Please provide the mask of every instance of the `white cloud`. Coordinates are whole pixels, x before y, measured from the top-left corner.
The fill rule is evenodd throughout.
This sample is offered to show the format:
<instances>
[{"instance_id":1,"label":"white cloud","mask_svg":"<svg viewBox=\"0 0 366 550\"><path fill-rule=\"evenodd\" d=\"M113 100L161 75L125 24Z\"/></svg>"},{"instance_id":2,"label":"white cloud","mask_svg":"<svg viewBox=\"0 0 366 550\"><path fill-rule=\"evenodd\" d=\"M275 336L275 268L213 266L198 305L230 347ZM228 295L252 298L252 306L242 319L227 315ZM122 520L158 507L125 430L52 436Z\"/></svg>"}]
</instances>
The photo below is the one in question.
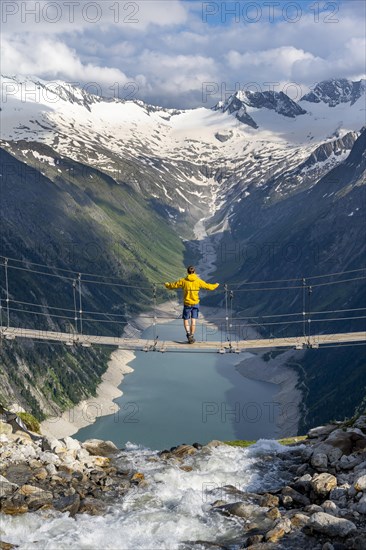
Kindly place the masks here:
<instances>
[{"instance_id":1,"label":"white cloud","mask_svg":"<svg viewBox=\"0 0 366 550\"><path fill-rule=\"evenodd\" d=\"M79 32L83 30L101 28L107 30L111 25L121 29L130 29L134 31L145 31L151 24L160 27L180 25L187 20L187 11L183 2L176 0L146 0L99 0L95 1L85 0L2 0L1 11L2 31L6 33L19 32L31 32L56 35L69 32Z\"/></svg>"},{"instance_id":2,"label":"white cloud","mask_svg":"<svg viewBox=\"0 0 366 550\"><path fill-rule=\"evenodd\" d=\"M270 49L262 51L252 51L242 54L236 51L230 51L226 56L229 66L236 70L248 69L255 67L260 67L267 70L275 71L279 77L291 77L292 67L297 61L306 59L307 60L313 59L313 55L302 50L297 49L291 46L285 46L285 47Z\"/></svg>"},{"instance_id":3,"label":"white cloud","mask_svg":"<svg viewBox=\"0 0 366 550\"><path fill-rule=\"evenodd\" d=\"M35 25L30 15L21 23L21 12L8 16L8 23L2 27L2 71L9 74L19 73L34 74L42 78L59 79L84 83L92 81L98 82L105 92L117 82L123 88L129 81L134 83L137 96L146 101L174 107L196 106L202 103L202 87L208 82L214 83L218 89L233 90L236 82L243 84L256 81L263 89L266 82L294 82L305 88L330 76L355 78L365 74L364 24L364 2L348 2L340 4L337 23L326 22L328 11L320 12L320 20L316 23L313 10L304 10L301 19L296 23L290 23L280 18L272 24L264 17L255 24L248 24L242 20L225 25L204 23L201 16L202 3L173 0L141 0L118 3L119 9L118 18L111 7L116 6L115 0L104 0L97 3L103 11L99 22L92 23L80 16L80 10L91 2L79 0L73 23L68 22L69 15L64 10L58 23L48 23L44 17ZM21 6L24 2L3 2L2 6L11 4ZM43 0L38 2L42 11L47 2ZM93 18L93 9L89 8L88 17ZM56 0L61 7L66 3L61 0ZM28 6L34 5L34 0L28 0ZM221 97L211 97L213 103Z\"/></svg>"},{"instance_id":4,"label":"white cloud","mask_svg":"<svg viewBox=\"0 0 366 550\"><path fill-rule=\"evenodd\" d=\"M110 84L118 80L122 84L128 81L127 76L119 69L100 66L89 63L83 64L75 51L71 49L65 44L59 41L45 37L34 43L32 34L19 39L2 39L2 73L7 75L18 74L29 74L51 79L58 78L80 83L91 82L97 82L101 85Z\"/></svg>"}]
</instances>

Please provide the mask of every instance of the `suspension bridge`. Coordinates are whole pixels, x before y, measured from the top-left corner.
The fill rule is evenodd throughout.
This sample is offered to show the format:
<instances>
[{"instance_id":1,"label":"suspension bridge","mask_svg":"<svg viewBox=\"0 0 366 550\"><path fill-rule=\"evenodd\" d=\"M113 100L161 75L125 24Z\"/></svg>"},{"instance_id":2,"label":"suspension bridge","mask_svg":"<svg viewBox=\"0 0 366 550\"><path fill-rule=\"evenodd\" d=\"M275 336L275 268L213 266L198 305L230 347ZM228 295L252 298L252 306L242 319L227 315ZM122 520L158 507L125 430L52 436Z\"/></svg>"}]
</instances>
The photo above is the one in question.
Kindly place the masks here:
<instances>
[{"instance_id":1,"label":"suspension bridge","mask_svg":"<svg viewBox=\"0 0 366 550\"><path fill-rule=\"evenodd\" d=\"M111 346L126 350L167 352L240 353L248 350L295 349L365 345L366 341L366 307L317 310L310 304L315 291L334 285L350 289L366 280L366 269L362 268L303 278L268 281L239 282L232 285L222 285L222 307L219 313L198 323L195 344L189 344L184 340L162 339L159 335L163 324L177 322L183 331L180 310L175 316L161 311L157 303L160 283L142 284L124 284L119 278L50 267L45 265L0 256L0 265L2 277L0 304L0 339L9 341L27 339L45 343L56 343L61 345L86 347L97 346ZM101 295L107 285L109 292L129 292L133 289L142 291L151 296L151 314L140 315L151 328L149 338L141 338L140 333L126 335L126 328L130 326L126 309L122 312L122 304L118 304L119 314L114 311L104 312L90 308L95 296ZM241 317L233 313L234 294L261 292L294 292L302 310L254 317ZM58 283L65 296L57 296L63 305L53 305L35 300L34 291L29 289L30 276L35 287L41 287L45 280L50 281L54 288ZM353 328L347 331L329 331L330 326L341 326L342 321ZM267 336L258 338L258 331L265 329ZM89 309L84 310L82 305L87 302ZM347 301L342 290L343 302Z\"/></svg>"}]
</instances>

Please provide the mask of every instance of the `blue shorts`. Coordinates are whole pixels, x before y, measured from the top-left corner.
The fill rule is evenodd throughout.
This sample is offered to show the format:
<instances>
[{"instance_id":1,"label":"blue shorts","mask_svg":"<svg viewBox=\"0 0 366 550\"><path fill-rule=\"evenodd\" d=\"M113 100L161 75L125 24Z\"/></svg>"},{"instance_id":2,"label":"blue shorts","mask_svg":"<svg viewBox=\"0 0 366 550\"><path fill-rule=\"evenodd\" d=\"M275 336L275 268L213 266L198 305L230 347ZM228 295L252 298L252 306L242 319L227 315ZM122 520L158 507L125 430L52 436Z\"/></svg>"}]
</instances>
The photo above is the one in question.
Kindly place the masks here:
<instances>
[{"instance_id":1,"label":"blue shorts","mask_svg":"<svg viewBox=\"0 0 366 550\"><path fill-rule=\"evenodd\" d=\"M198 318L199 310L199 304L197 304L190 306L185 304L183 308L182 319L187 320L191 318L193 319L197 319Z\"/></svg>"}]
</instances>

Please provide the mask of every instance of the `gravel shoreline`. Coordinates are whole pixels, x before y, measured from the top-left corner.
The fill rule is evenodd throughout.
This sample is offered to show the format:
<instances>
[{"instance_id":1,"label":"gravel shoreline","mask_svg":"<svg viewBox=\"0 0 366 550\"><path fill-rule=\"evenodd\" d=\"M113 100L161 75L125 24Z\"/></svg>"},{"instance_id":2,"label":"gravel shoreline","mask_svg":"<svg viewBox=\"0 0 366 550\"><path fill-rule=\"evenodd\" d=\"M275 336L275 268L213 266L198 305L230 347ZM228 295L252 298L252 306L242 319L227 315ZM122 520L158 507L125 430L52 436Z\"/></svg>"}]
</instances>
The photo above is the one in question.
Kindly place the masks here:
<instances>
[{"instance_id":1,"label":"gravel shoreline","mask_svg":"<svg viewBox=\"0 0 366 550\"><path fill-rule=\"evenodd\" d=\"M84 400L74 407L65 411L61 415L44 420L41 424L41 430L43 434L51 437L61 438L72 435L82 428L94 423L98 417L113 414L117 412L119 408L114 399L124 394L119 387L125 375L134 371L128 364L135 358L134 352L119 349L112 352L107 371L102 375L102 380L97 389L97 396Z\"/></svg>"}]
</instances>

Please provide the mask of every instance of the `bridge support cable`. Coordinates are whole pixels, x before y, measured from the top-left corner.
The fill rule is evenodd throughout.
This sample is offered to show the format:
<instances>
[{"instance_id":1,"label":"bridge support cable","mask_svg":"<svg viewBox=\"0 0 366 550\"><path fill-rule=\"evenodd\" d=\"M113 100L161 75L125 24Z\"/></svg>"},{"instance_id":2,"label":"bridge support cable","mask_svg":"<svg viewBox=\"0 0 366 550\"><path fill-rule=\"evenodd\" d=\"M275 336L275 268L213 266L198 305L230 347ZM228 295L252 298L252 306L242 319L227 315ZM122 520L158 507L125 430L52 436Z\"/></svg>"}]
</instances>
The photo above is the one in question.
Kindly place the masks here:
<instances>
[{"instance_id":1,"label":"bridge support cable","mask_svg":"<svg viewBox=\"0 0 366 550\"><path fill-rule=\"evenodd\" d=\"M83 323L82 312L83 314L82 305L82 300L81 281L81 273L79 273L78 278L78 284L79 304L79 309L80 329L80 333L83 334Z\"/></svg>"},{"instance_id":2,"label":"bridge support cable","mask_svg":"<svg viewBox=\"0 0 366 550\"><path fill-rule=\"evenodd\" d=\"M2 297L3 291L2 284L0 284L0 319L1 335L2 337L3 329L3 310L2 301L3 303Z\"/></svg>"},{"instance_id":3,"label":"bridge support cable","mask_svg":"<svg viewBox=\"0 0 366 550\"><path fill-rule=\"evenodd\" d=\"M228 341L229 327L229 321L228 294L228 288L227 284L224 285L225 297L225 321L226 325L225 329L226 331L226 338Z\"/></svg>"},{"instance_id":4,"label":"bridge support cable","mask_svg":"<svg viewBox=\"0 0 366 550\"><path fill-rule=\"evenodd\" d=\"M306 319L306 280L304 277L302 280L302 305L303 325L303 334L304 340L306 337L306 324L307 326Z\"/></svg>"},{"instance_id":5,"label":"bridge support cable","mask_svg":"<svg viewBox=\"0 0 366 550\"><path fill-rule=\"evenodd\" d=\"M77 282L75 278L73 281L73 292L74 312L74 326L75 334L79 333L78 332L78 316L77 307L76 292Z\"/></svg>"},{"instance_id":6,"label":"bridge support cable","mask_svg":"<svg viewBox=\"0 0 366 550\"><path fill-rule=\"evenodd\" d=\"M228 337L229 339L230 351L232 351L232 337L233 317L233 300L234 294L232 290L229 293L229 332Z\"/></svg>"},{"instance_id":7,"label":"bridge support cable","mask_svg":"<svg viewBox=\"0 0 366 550\"><path fill-rule=\"evenodd\" d=\"M311 314L311 302L312 290L312 286L308 286L308 315L307 322L308 330L307 339L308 343L308 347L311 347L311 321L312 323Z\"/></svg>"},{"instance_id":8,"label":"bridge support cable","mask_svg":"<svg viewBox=\"0 0 366 550\"><path fill-rule=\"evenodd\" d=\"M5 282L6 296L6 300L7 320L7 328L9 328L10 324L10 306L9 301L10 303L9 294L9 286L8 267L8 258L5 258Z\"/></svg>"},{"instance_id":9,"label":"bridge support cable","mask_svg":"<svg viewBox=\"0 0 366 550\"><path fill-rule=\"evenodd\" d=\"M226 284L224 285L225 297L225 311L226 333L226 339L229 344L229 348L232 352L232 331L233 323L232 325L233 317L233 300L234 292L228 290L228 285Z\"/></svg>"},{"instance_id":10,"label":"bridge support cable","mask_svg":"<svg viewBox=\"0 0 366 550\"><path fill-rule=\"evenodd\" d=\"M158 337L157 332L157 288L156 283L154 283L153 288L153 328L154 348L157 344Z\"/></svg>"}]
</instances>

